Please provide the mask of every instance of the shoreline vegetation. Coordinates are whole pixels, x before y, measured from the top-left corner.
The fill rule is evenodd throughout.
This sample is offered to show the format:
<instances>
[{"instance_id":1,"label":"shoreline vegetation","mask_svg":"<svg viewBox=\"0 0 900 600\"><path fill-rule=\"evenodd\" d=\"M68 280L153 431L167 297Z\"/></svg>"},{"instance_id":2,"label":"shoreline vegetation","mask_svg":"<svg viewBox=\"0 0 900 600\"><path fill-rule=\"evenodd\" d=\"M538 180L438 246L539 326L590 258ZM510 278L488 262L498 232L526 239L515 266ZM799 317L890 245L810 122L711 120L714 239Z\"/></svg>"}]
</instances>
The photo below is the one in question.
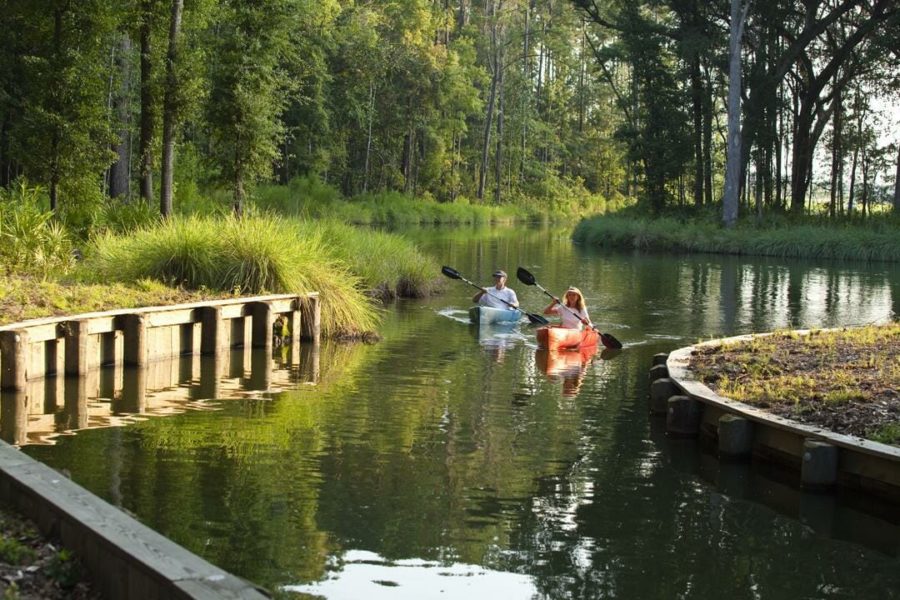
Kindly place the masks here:
<instances>
[{"instance_id":1,"label":"shoreline vegetation","mask_svg":"<svg viewBox=\"0 0 900 600\"><path fill-rule=\"evenodd\" d=\"M652 218L642 215L613 214L592 216L578 223L572 235L573 242L593 246L646 251L768 256L773 257L873 261L900 261L900 223L892 213L872 216L865 221L837 222L819 219L813 216L789 222L772 221L759 226L750 221L744 221L734 228L727 229L702 217L685 218L667 217Z\"/></svg>"},{"instance_id":2,"label":"shoreline vegetation","mask_svg":"<svg viewBox=\"0 0 900 600\"><path fill-rule=\"evenodd\" d=\"M708 346L695 351L689 367L702 382L721 395L796 421L821 427L837 433L856 436L891 445L900 446L900 338L900 321L888 324L836 330L814 330L805 335L792 331L782 331L754 337L748 341Z\"/></svg>"},{"instance_id":3,"label":"shoreline vegetation","mask_svg":"<svg viewBox=\"0 0 900 600\"><path fill-rule=\"evenodd\" d=\"M398 297L425 297L442 288L437 263L401 235L377 230L373 226L513 224L523 222L560 222L622 208L630 202L620 195L610 202L581 188L565 187L543 199L523 198L500 205L473 203L462 197L453 202L438 202L428 197L416 198L397 192L378 192L345 199L337 189L312 177L297 177L287 185L261 185L247 202L244 218L235 217L223 192L198 193L196 186L186 185L178 195L177 213L164 220L146 202L107 199L74 212L51 212L46 190L22 181L0 193L0 263L5 273L0 298L0 324L31 318L253 294L321 291L323 299L323 334L330 337L371 339L379 320L379 303Z\"/></svg>"}]
</instances>

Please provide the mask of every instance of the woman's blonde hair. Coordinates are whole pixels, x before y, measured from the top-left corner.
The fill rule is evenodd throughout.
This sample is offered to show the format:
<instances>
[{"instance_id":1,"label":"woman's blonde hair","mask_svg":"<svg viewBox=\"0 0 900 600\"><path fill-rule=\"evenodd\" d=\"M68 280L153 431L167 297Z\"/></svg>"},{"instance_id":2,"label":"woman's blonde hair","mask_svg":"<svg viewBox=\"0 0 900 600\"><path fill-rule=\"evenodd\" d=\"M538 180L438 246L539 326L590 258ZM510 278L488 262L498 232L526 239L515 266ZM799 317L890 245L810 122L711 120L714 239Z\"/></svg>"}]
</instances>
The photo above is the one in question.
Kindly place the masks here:
<instances>
[{"instance_id":1,"label":"woman's blonde hair","mask_svg":"<svg viewBox=\"0 0 900 600\"><path fill-rule=\"evenodd\" d=\"M574 308L575 308L581 311L585 310L586 306L583 294L579 289L573 286L568 288L564 297L564 301L566 305L571 307L568 302L568 297L571 292L577 295L577 299Z\"/></svg>"}]
</instances>

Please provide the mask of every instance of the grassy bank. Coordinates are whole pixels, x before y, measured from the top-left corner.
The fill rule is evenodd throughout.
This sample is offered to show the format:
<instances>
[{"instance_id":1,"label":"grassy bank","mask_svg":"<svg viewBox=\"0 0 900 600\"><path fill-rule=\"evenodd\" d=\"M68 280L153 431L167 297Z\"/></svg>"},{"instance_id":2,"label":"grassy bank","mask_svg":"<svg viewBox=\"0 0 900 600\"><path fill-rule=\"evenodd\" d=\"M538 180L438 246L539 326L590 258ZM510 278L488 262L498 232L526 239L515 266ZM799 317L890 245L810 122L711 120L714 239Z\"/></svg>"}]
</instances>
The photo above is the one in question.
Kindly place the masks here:
<instances>
[{"instance_id":1,"label":"grassy bank","mask_svg":"<svg viewBox=\"0 0 900 600\"><path fill-rule=\"evenodd\" d=\"M747 223L730 230L723 228L716 223L702 220L681 220L673 218L650 219L638 216L604 216L600 215L580 221L573 234L573 240L578 243L606 247L654 251L738 254L783 257L845 259L871 261L900 261L900 238L897 234L898 223L889 217L873 219L867 224L825 224L820 222L796 223L780 223L769 226L757 226Z\"/></svg>"},{"instance_id":2,"label":"grassy bank","mask_svg":"<svg viewBox=\"0 0 900 600\"><path fill-rule=\"evenodd\" d=\"M74 229L47 213L45 193L23 185L0 196L0 272L4 275L0 295L0 321L8 323L24 319L101 310L194 301L206 297L319 291L323 298L323 334L333 336L353 336L371 333L379 321L379 310L373 299L399 296L418 297L432 293L440 266L417 250L412 242L388 233L358 229L336 222L281 217L268 214L238 220L229 215L176 217L163 221L142 203L111 202L96 213L86 229Z\"/></svg>"},{"instance_id":3,"label":"grassy bank","mask_svg":"<svg viewBox=\"0 0 900 600\"><path fill-rule=\"evenodd\" d=\"M835 431L889 444L900 445L900 398L896 385L900 378L900 322L886 325L843 330L812 332L809 336L787 331L756 337L750 341L704 348L692 356L691 368L701 380L721 395L765 409L782 416Z\"/></svg>"},{"instance_id":4,"label":"grassy bank","mask_svg":"<svg viewBox=\"0 0 900 600\"><path fill-rule=\"evenodd\" d=\"M323 333L334 336L355 335L373 331L377 324L379 314L371 296L414 296L428 293L439 267L402 238L382 233L357 230L345 225L261 216L238 219L227 217L179 217L122 235L107 233L95 238L88 251L83 274L90 282L109 281L129 283L150 279L175 287L193 290L210 290L240 294L321 292Z\"/></svg>"},{"instance_id":5,"label":"grassy bank","mask_svg":"<svg viewBox=\"0 0 900 600\"><path fill-rule=\"evenodd\" d=\"M0 275L0 325L38 318L69 315L123 308L133 308L149 306L163 306L219 298L230 297L228 293L217 293L210 290L191 291L172 287L146 278L127 285L122 283L106 284L89 284L68 279L48 280L25 275Z\"/></svg>"}]
</instances>

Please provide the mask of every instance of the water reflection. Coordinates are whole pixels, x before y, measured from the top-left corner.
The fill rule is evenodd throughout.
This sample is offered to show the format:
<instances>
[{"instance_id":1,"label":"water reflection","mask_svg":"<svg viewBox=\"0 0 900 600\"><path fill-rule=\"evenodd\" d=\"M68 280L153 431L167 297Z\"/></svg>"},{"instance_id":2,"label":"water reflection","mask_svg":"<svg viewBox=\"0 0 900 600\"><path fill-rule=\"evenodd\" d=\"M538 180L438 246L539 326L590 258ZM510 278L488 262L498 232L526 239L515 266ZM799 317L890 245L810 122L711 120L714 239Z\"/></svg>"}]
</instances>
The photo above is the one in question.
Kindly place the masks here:
<instances>
[{"instance_id":1,"label":"water reflection","mask_svg":"<svg viewBox=\"0 0 900 600\"><path fill-rule=\"evenodd\" d=\"M453 264L474 278L487 278L496 265L524 265L552 290L578 281L595 322L627 344L622 353L549 357L536 352L532 328L523 323L509 331L483 331L468 325L469 289L451 285L441 297L395 303L386 311L382 342L369 346L323 345L320 353L305 355L290 368L316 374L317 386L299 384L277 395L261 391L279 385L279 366L258 374L253 357L234 361L169 366L168 392L155 392L151 372L129 384L137 391L125 393L124 374L106 374L75 397L88 397L87 408L75 401L70 411L60 382L44 382L45 390L3 407L0 430L21 431L22 416L43 413L68 424L94 420L91 397L113 397L107 404L148 412L167 394L211 407L206 398L235 397L236 401L215 403L216 411L183 411L167 419L147 419L125 428L97 429L57 438L58 446L27 446L23 450L56 468L68 470L77 481L223 568L271 588L289 587L333 598L401 594L427 586L473 584L454 596L504 597L495 580L516 593L550 598L795 597L886 598L900 590L896 519L841 495L823 502L775 475L709 461L694 442L673 442L647 415L647 371L653 355L705 338L787 326L822 327L886 320L896 311L900 278L897 268L709 257L664 257L573 248L565 232L515 229L473 238L471 231L424 235L425 245L444 264ZM523 307L544 305L539 291L518 286Z\"/></svg>"},{"instance_id":2,"label":"water reflection","mask_svg":"<svg viewBox=\"0 0 900 600\"><path fill-rule=\"evenodd\" d=\"M152 362L144 368L106 367L91 371L83 378L56 376L29 382L26 391L0 393L0 438L9 443L18 445L55 443L58 436L94 428L125 426L148 416L165 416L189 410L208 410L214 407L208 401L247 396L254 393L272 393L302 384L316 384L319 376L319 347L314 345L300 346L297 354L287 346L274 357L263 352L237 349L224 356L213 357L190 355Z\"/></svg>"}]
</instances>

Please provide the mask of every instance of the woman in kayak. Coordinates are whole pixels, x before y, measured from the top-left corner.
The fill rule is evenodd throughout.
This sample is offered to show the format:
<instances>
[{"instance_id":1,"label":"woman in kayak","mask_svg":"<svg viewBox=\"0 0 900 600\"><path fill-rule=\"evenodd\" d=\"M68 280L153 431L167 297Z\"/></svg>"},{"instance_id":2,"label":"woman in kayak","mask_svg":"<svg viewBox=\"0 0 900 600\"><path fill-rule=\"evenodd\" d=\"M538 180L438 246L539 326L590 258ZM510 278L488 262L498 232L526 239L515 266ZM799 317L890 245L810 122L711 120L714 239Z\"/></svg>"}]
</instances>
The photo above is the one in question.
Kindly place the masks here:
<instances>
[{"instance_id":1,"label":"woman in kayak","mask_svg":"<svg viewBox=\"0 0 900 600\"><path fill-rule=\"evenodd\" d=\"M495 284L493 288L482 288L472 299L473 302L481 306L503 309L510 308L517 308L519 304L517 298L516 293L510 288L506 287L507 275L504 270L498 270L493 273Z\"/></svg>"},{"instance_id":2,"label":"woman in kayak","mask_svg":"<svg viewBox=\"0 0 900 600\"><path fill-rule=\"evenodd\" d=\"M544 314L548 315L555 314L559 315L561 319L561 325L566 328L582 330L585 325L591 326L591 322L586 307L582 292L576 287L569 287L564 296L564 302L565 306L561 306L555 298L544 310Z\"/></svg>"}]
</instances>

